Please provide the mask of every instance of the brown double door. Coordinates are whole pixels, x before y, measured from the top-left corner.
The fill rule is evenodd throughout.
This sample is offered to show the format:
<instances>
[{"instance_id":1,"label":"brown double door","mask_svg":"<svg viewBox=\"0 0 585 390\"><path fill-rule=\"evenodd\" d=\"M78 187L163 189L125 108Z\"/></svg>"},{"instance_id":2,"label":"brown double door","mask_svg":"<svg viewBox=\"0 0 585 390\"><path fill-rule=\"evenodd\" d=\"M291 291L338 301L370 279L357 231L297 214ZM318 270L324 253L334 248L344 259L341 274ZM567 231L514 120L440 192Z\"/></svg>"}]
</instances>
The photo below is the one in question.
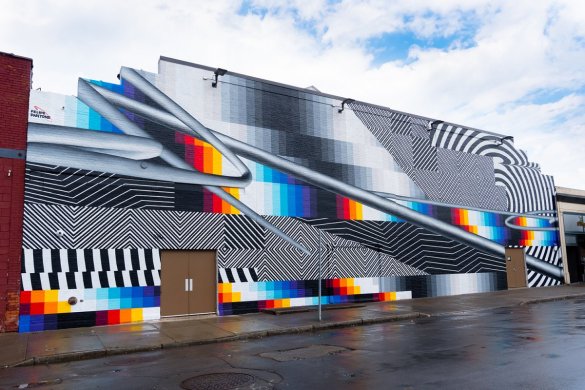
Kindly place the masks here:
<instances>
[{"instance_id":1,"label":"brown double door","mask_svg":"<svg viewBox=\"0 0 585 390\"><path fill-rule=\"evenodd\" d=\"M188 315L193 314L216 313L217 282L216 257L215 251L163 251L161 255L161 316Z\"/></svg>"},{"instance_id":2,"label":"brown double door","mask_svg":"<svg viewBox=\"0 0 585 390\"><path fill-rule=\"evenodd\" d=\"M512 288L527 287L526 266L524 248L506 248L505 253L508 288Z\"/></svg>"}]
</instances>

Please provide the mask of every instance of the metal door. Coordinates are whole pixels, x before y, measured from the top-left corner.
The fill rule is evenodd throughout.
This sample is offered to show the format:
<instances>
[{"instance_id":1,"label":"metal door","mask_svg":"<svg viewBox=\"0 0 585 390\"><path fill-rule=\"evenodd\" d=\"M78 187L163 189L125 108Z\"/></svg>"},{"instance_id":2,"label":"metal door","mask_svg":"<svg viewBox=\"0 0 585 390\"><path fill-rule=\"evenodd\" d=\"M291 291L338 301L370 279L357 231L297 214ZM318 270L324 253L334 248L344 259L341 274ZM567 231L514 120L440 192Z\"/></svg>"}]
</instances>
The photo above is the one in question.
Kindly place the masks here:
<instances>
[{"instance_id":1,"label":"metal door","mask_svg":"<svg viewBox=\"0 0 585 390\"><path fill-rule=\"evenodd\" d=\"M161 297L160 301L161 307L161 316L185 315L189 313L189 288L188 284L190 253L187 251L163 251L161 254Z\"/></svg>"},{"instance_id":2,"label":"metal door","mask_svg":"<svg viewBox=\"0 0 585 390\"><path fill-rule=\"evenodd\" d=\"M216 253L212 251L163 251L161 255L161 316L168 316L212 313L216 313L217 281Z\"/></svg>"},{"instance_id":3,"label":"metal door","mask_svg":"<svg viewBox=\"0 0 585 390\"><path fill-rule=\"evenodd\" d=\"M191 251L189 261L189 282L191 289L189 297L189 314L216 313L217 282L216 253L213 251Z\"/></svg>"},{"instance_id":4,"label":"metal door","mask_svg":"<svg viewBox=\"0 0 585 390\"><path fill-rule=\"evenodd\" d=\"M513 288L526 287L527 283L525 257L524 249L520 248L506 248L505 254L506 262L506 268L507 276L508 288Z\"/></svg>"}]
</instances>

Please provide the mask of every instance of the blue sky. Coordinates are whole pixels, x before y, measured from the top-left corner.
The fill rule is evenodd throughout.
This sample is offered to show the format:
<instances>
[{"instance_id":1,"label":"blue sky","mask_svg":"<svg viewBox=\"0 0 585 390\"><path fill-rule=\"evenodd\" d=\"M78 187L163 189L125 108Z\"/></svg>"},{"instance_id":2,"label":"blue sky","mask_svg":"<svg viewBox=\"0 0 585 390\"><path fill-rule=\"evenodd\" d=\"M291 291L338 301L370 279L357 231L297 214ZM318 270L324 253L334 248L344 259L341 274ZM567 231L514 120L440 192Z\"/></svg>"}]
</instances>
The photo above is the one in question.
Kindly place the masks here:
<instances>
[{"instance_id":1,"label":"blue sky","mask_svg":"<svg viewBox=\"0 0 585 390\"><path fill-rule=\"evenodd\" d=\"M121 65L156 71L158 56L163 55L303 87L314 85L322 91L482 129L512 135L521 149L541 165L543 173L554 175L557 185L585 189L585 165L580 157L585 147L585 3L577 0L508 1L504 0L444 0L438 1L350 0L217 0L210 2L147 0L139 1L5 0L0 18L0 50L34 58L34 87L74 95L78 76L115 82Z\"/></svg>"}]
</instances>

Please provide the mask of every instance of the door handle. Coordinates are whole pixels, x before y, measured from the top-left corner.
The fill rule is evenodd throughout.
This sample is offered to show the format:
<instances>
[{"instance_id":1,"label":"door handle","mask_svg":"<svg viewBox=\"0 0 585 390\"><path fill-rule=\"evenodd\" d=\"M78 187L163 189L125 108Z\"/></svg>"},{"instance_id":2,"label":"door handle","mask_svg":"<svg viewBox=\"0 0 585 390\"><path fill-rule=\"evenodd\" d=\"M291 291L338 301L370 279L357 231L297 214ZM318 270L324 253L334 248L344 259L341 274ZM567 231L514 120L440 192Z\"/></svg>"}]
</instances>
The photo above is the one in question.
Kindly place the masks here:
<instances>
[{"instance_id":1,"label":"door handle","mask_svg":"<svg viewBox=\"0 0 585 390\"><path fill-rule=\"evenodd\" d=\"M189 280L187 277L185 280L185 291L190 291L189 288Z\"/></svg>"},{"instance_id":2,"label":"door handle","mask_svg":"<svg viewBox=\"0 0 585 390\"><path fill-rule=\"evenodd\" d=\"M188 291L193 291L193 280L191 277L189 280L189 286L190 290Z\"/></svg>"}]
</instances>

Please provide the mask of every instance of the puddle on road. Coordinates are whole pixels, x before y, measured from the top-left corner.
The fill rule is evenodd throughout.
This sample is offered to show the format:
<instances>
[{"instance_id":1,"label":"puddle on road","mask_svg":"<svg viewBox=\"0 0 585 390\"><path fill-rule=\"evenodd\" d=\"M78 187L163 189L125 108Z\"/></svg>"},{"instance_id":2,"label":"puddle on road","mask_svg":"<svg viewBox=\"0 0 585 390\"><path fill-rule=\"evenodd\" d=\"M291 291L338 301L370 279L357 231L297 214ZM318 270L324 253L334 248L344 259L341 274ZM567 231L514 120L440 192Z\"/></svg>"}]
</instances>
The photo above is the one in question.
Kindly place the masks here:
<instances>
[{"instance_id":1,"label":"puddle on road","mask_svg":"<svg viewBox=\"0 0 585 390\"><path fill-rule=\"evenodd\" d=\"M348 351L353 351L350 349L345 347L330 345L311 345L309 346L286 350L281 350L270 352L266 352L259 354L259 356L272 359L281 362L314 358L337 354Z\"/></svg>"}]
</instances>

